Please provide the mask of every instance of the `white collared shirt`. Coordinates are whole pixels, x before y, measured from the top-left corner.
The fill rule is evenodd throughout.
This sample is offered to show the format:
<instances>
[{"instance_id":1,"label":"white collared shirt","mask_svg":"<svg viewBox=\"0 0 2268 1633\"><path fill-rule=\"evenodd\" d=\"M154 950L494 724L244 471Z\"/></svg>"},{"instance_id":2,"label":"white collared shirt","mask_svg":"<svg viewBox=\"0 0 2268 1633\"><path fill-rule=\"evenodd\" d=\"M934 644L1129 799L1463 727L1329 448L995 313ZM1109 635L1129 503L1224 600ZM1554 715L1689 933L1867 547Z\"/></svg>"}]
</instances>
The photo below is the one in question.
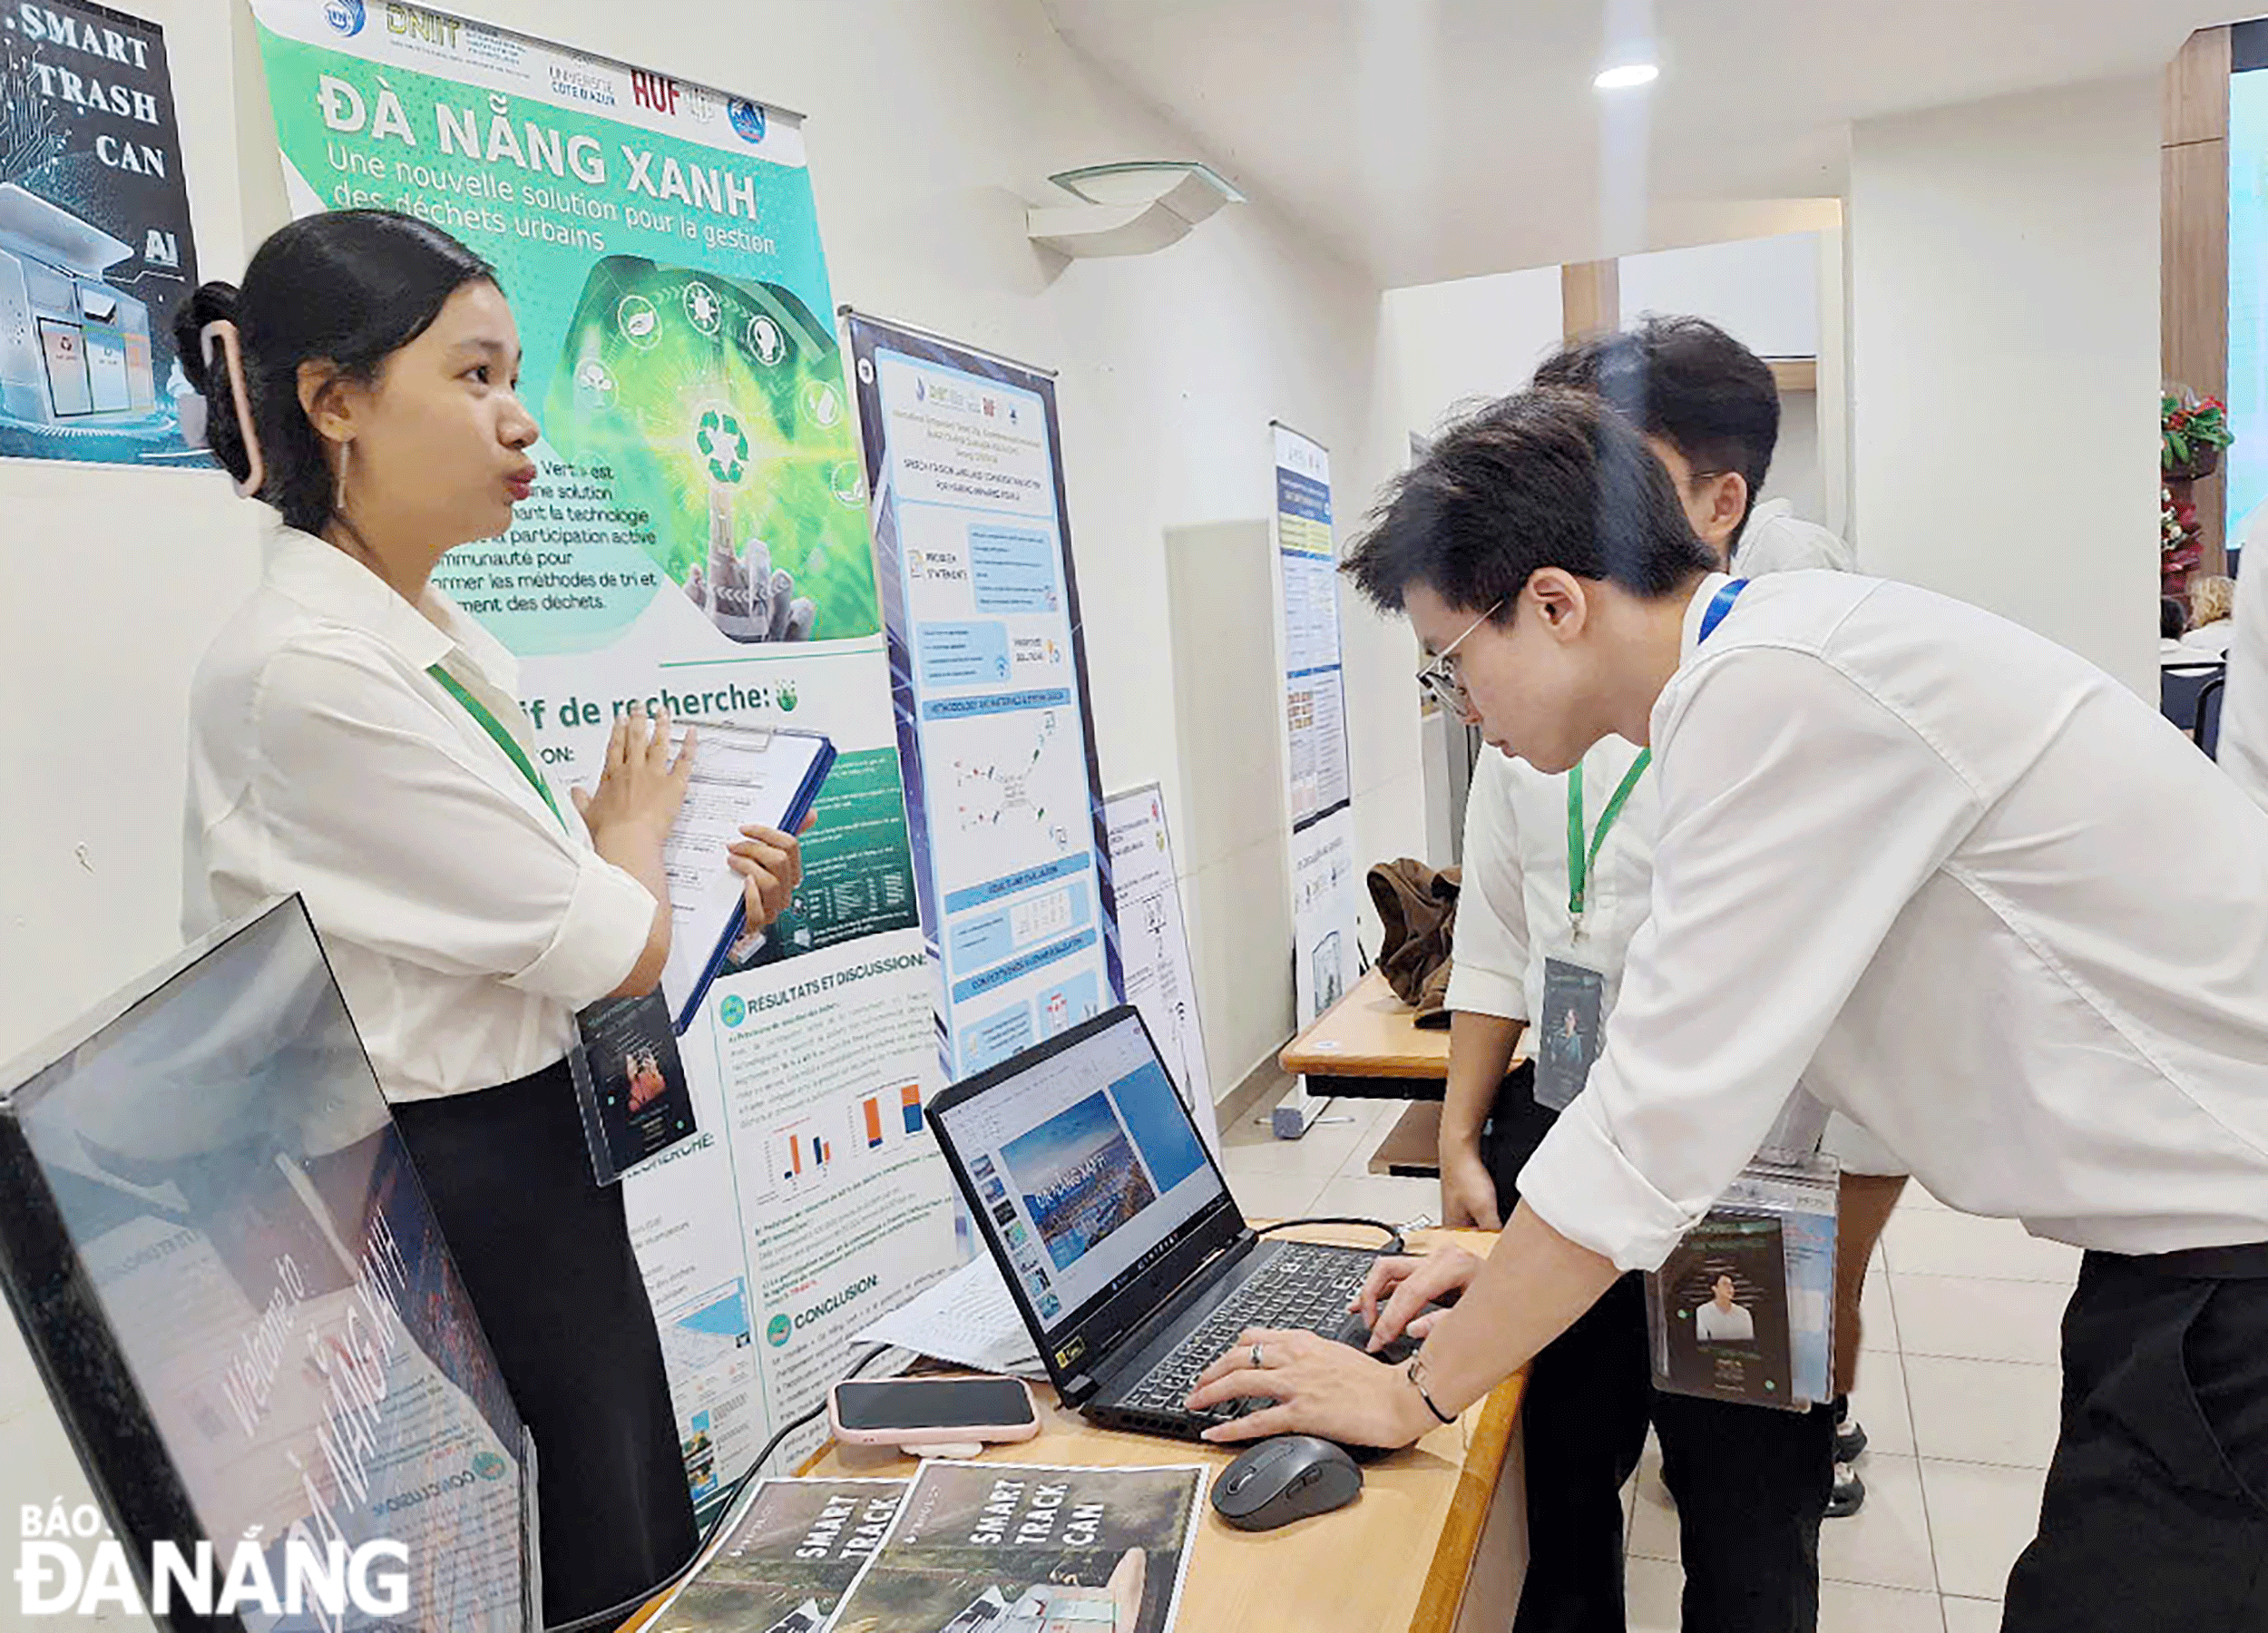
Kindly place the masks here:
<instances>
[{"instance_id":1,"label":"white collared shirt","mask_svg":"<svg viewBox=\"0 0 2268 1633\"><path fill-rule=\"evenodd\" d=\"M484 703L539 766L510 654L439 591L428 588L423 615L362 565L322 541L285 529L272 540L262 586L220 631L191 686L183 927L193 937L283 893L302 894L383 1089L395 1100L429 1099L501 1084L557 1062L574 1041L573 1012L617 988L644 951L656 905L639 880L599 858L572 800L556 791L557 816L487 731L425 671L437 662Z\"/></svg>"},{"instance_id":2,"label":"white collared shirt","mask_svg":"<svg viewBox=\"0 0 2268 1633\"><path fill-rule=\"evenodd\" d=\"M1743 528L1732 558L1734 570L1742 576L1751 578L1767 573L1813 569L1849 572L1857 571L1857 556L1850 543L1830 530L1795 516L1789 500L1776 497L1755 507Z\"/></svg>"},{"instance_id":3,"label":"white collared shirt","mask_svg":"<svg viewBox=\"0 0 2268 1633\"><path fill-rule=\"evenodd\" d=\"M1650 717L1661 807L1652 913L1631 944L1614 1022L1588 1083L1522 1173L1522 1194L1559 1232L1630 1268L1657 1266L1738 1170L1796 1080L1869 1128L1945 1202L2085 1247L2135 1254L2268 1240L2268 817L2147 704L2074 654L1980 610L1908 586L1829 572L1793 572L1754 581L1704 647L1697 624L1724 578L1706 579L1686 611L1684 659Z\"/></svg>"},{"instance_id":4,"label":"white collared shirt","mask_svg":"<svg viewBox=\"0 0 2268 1633\"><path fill-rule=\"evenodd\" d=\"M1492 748L1484 748L1475 764L1466 807L1461 886L1445 1008L1530 1022L1541 1010L1549 957L1571 958L1603 976L1602 1023L1608 1031L1630 942L1650 911L1655 838L1660 820L1657 777L1649 770L1634 785L1589 875L1579 930L1569 911L1568 778L1581 777L1587 841L1640 751L1637 746L1611 734L1594 745L1570 774L1546 774ZM1847 545L1827 530L1794 519L1785 500L1758 507L1744 533L1736 562L1749 572L1749 550L1763 538L1766 572L1803 565L1854 559ZM1808 1149L1819 1137L1825 1112L1814 1102L1799 1095L1765 1138L1768 1146ZM1864 1149L1862 1171L1896 1171L1868 1139L1839 1120L1828 1149ZM1519 1055L1532 1054L1536 1034L1531 1024L1521 1034Z\"/></svg>"},{"instance_id":5,"label":"white collared shirt","mask_svg":"<svg viewBox=\"0 0 2268 1633\"><path fill-rule=\"evenodd\" d=\"M1445 1006L1450 1010L1530 1022L1542 1010L1547 957L1574 955L1605 978L1603 1015L1613 1008L1629 942L1647 914L1659 798L1651 769L1636 783L1588 878L1580 937L1575 934L1568 906L1567 776L1582 776L1586 827L1592 830L1640 750L1611 735L1596 745L1569 775L1546 775L1490 746L1476 761L1466 808L1461 880ZM1531 1047L1532 1028L1520 1043L1524 1053Z\"/></svg>"}]
</instances>

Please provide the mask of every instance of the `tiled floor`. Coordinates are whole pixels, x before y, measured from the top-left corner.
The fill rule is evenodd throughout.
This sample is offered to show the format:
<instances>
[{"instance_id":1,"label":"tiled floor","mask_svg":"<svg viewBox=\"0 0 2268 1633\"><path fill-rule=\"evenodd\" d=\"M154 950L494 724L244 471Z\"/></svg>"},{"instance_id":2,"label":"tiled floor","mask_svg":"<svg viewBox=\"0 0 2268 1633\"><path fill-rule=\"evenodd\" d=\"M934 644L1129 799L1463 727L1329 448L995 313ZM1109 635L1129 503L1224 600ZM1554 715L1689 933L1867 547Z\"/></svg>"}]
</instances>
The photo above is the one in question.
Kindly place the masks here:
<instances>
[{"instance_id":1,"label":"tiled floor","mask_svg":"<svg viewBox=\"0 0 2268 1633\"><path fill-rule=\"evenodd\" d=\"M2029 1237L2018 1225L1952 1213L1911 1185L1878 1250L1863 1303L1863 1351L1853 1410L1872 1439L1860 1468L1870 1494L1859 1516L1828 1522L1822 1536L1822 1633L1993 1633L2008 1569L2032 1533L2057 1420L2058 1320L2077 1271L2077 1251ZM1339 1100L1302 1141L1278 1142L1249 1118L1223 1132L1226 1166L1241 1204L1253 1215L1359 1214L1400 1222L1438 1214L1438 1188L1431 1180L1381 1178L1366 1171L1369 1154L1403 1109L1400 1104ZM1676 1630L1681 1574L1674 1514L1651 1450L1628 1494L1628 1622L1633 1633Z\"/></svg>"}]
</instances>

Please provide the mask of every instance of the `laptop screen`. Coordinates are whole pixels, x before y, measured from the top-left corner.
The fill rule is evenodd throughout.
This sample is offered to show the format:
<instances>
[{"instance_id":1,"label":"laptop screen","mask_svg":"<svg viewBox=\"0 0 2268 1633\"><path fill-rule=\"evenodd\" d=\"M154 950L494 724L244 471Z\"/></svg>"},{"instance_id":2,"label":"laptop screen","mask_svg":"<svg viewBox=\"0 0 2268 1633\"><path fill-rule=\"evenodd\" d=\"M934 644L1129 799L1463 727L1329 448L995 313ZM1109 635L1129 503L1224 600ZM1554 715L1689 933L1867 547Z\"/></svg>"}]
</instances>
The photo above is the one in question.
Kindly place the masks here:
<instances>
[{"instance_id":1,"label":"laptop screen","mask_svg":"<svg viewBox=\"0 0 2268 1633\"><path fill-rule=\"evenodd\" d=\"M1227 1188L1136 1012L1128 1006L1080 1028L1061 1044L1043 1046L942 1098L933 1114L1003 1272L1015 1283L1046 1338L1041 1350L1069 1366L1063 1338L1153 1267L1229 1199Z\"/></svg>"}]
</instances>

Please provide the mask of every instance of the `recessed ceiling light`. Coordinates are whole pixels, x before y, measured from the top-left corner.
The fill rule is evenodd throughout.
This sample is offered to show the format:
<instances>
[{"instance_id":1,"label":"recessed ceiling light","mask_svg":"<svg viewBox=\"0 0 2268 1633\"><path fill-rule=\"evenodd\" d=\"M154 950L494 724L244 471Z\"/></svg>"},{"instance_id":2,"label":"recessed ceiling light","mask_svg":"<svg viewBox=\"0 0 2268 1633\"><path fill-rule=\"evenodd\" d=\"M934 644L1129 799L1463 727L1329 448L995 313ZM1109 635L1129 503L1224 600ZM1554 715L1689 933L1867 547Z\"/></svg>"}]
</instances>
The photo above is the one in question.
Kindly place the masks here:
<instances>
[{"instance_id":1,"label":"recessed ceiling light","mask_svg":"<svg viewBox=\"0 0 2268 1633\"><path fill-rule=\"evenodd\" d=\"M1601 71L1594 79L1595 87L1601 90L1616 90L1634 88L1652 83L1658 77L1659 70L1656 64L1647 63L1617 66Z\"/></svg>"}]
</instances>

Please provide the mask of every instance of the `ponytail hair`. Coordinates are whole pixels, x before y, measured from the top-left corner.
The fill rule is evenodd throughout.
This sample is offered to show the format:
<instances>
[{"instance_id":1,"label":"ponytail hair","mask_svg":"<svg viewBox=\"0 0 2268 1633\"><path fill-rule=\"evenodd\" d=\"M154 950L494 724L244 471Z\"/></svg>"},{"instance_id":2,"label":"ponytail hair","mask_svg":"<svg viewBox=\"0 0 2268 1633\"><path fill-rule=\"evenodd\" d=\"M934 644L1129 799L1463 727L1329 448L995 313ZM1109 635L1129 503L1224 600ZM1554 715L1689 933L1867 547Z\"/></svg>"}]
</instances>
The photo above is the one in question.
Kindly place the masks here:
<instances>
[{"instance_id":1,"label":"ponytail hair","mask_svg":"<svg viewBox=\"0 0 2268 1633\"><path fill-rule=\"evenodd\" d=\"M326 212L292 222L269 237L251 259L241 288L220 281L203 284L174 314L175 347L186 377L206 402L206 445L240 484L249 479L257 463L240 431L230 374L218 347L208 363L201 334L210 323L229 321L239 330L250 416L259 445L264 479L256 495L277 508L288 526L317 534L332 520L336 493L323 439L300 405L298 383L302 364L327 361L346 379L374 382L389 357L425 333L456 290L473 282L496 282L494 268L449 234L406 215L381 210Z\"/></svg>"}]
</instances>

